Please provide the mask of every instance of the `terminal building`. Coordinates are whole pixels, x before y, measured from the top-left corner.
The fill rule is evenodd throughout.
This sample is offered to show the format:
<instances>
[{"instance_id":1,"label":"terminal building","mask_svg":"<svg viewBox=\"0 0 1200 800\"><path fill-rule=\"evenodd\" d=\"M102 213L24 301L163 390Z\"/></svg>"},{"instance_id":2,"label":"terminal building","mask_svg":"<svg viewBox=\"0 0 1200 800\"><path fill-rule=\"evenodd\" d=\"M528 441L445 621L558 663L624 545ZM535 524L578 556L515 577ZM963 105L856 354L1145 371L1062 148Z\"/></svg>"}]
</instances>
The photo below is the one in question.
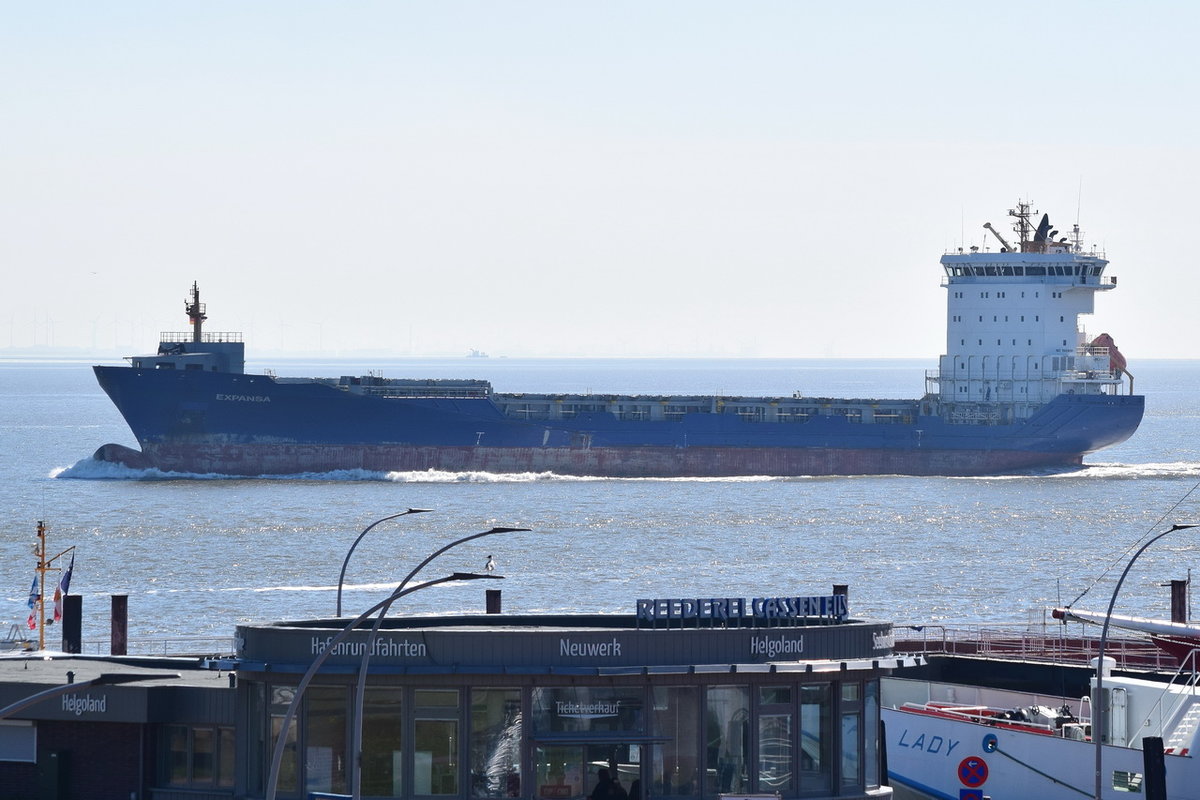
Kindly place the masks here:
<instances>
[{"instance_id":1,"label":"terminal building","mask_svg":"<svg viewBox=\"0 0 1200 800\"><path fill-rule=\"evenodd\" d=\"M17 800L62 796L106 800L225 800L274 796L294 800L357 795L364 798L576 800L591 797L606 774L617 781L603 800L676 800L758 795L786 798L874 798L892 795L880 765L879 678L915 660L895 654L891 623L851 619L844 592L825 596L757 598L657 598L632 601L630 614L513 615L503 613L386 617L374 633L369 623L349 630L349 619L319 619L239 626L232 656L154 661L29 655L0 658L0 703L52 689L64 668L82 682L102 673L120 680L60 694L0 719L0 786L28 785L30 792L4 795ZM62 794L48 794L50 771Z\"/></svg>"}]
</instances>

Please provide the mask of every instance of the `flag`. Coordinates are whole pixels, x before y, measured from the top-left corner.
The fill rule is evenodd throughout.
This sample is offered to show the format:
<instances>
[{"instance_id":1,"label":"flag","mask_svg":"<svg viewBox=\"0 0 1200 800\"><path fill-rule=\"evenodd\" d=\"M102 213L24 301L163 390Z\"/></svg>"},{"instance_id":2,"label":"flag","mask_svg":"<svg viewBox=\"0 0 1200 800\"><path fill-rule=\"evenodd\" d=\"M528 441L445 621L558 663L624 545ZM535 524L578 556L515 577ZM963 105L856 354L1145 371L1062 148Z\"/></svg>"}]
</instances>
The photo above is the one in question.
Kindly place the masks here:
<instances>
[{"instance_id":1,"label":"flag","mask_svg":"<svg viewBox=\"0 0 1200 800\"><path fill-rule=\"evenodd\" d=\"M36 629L36 620L34 610L39 597L38 586L38 576L36 572L32 583L28 600L28 605L31 610L27 620L27 623L30 630Z\"/></svg>"},{"instance_id":2,"label":"flag","mask_svg":"<svg viewBox=\"0 0 1200 800\"><path fill-rule=\"evenodd\" d=\"M70 564L63 573L54 594L54 605L53 620L57 622L61 620L63 615L63 597L68 594L70 581L72 576L74 561L74 553L72 553L72 558Z\"/></svg>"}]
</instances>

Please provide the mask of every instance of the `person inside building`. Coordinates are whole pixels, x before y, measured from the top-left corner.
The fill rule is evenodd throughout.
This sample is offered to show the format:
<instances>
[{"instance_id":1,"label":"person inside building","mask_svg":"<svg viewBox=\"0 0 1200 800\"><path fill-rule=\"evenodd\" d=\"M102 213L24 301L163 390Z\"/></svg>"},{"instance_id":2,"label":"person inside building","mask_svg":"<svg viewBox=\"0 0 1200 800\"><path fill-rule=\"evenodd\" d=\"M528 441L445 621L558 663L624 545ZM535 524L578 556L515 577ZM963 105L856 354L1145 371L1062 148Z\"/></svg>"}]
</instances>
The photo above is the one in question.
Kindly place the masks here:
<instances>
[{"instance_id":1,"label":"person inside building","mask_svg":"<svg viewBox=\"0 0 1200 800\"><path fill-rule=\"evenodd\" d=\"M617 781L613 779L612 774L608 768L599 768L597 775L597 784L589 796L589 800L627 800L627 794Z\"/></svg>"}]
</instances>

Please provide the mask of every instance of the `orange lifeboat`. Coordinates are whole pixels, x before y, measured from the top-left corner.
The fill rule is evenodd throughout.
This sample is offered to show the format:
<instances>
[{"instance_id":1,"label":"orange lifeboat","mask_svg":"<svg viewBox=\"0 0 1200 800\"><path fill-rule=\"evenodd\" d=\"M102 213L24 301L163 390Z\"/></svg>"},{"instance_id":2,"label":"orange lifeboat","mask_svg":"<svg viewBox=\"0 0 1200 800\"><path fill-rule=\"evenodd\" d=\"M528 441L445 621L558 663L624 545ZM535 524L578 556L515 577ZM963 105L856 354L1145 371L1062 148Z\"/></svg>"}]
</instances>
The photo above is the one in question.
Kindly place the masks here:
<instances>
[{"instance_id":1,"label":"orange lifeboat","mask_svg":"<svg viewBox=\"0 0 1200 800\"><path fill-rule=\"evenodd\" d=\"M1114 341L1110 335L1106 333L1102 333L1090 343L1090 347L1104 347L1108 348L1110 359L1110 368L1115 374L1119 375L1126 370L1126 359L1119 351Z\"/></svg>"}]
</instances>

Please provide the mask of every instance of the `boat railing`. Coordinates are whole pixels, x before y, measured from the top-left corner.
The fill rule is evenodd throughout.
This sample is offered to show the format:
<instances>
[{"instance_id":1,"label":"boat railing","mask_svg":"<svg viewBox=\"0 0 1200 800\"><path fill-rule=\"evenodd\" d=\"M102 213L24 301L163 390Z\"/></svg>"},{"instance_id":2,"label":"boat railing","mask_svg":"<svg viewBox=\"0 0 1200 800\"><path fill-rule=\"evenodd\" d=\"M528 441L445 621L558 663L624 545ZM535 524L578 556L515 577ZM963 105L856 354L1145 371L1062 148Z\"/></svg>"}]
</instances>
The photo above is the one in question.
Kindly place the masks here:
<instances>
[{"instance_id":1,"label":"boat railing","mask_svg":"<svg viewBox=\"0 0 1200 800\"><path fill-rule=\"evenodd\" d=\"M1182 660L1176 671L1164 686L1156 702L1149 707L1145 716L1133 729L1136 730L1151 727L1155 717L1164 720L1174 720L1185 705L1191 706L1195 701L1200 678L1197 668L1200 663L1200 649L1192 648Z\"/></svg>"},{"instance_id":2,"label":"boat railing","mask_svg":"<svg viewBox=\"0 0 1200 800\"><path fill-rule=\"evenodd\" d=\"M243 343L243 334L239 332L206 332L201 334L201 343ZM187 331L177 332L160 332L159 343L191 343L194 339L194 332Z\"/></svg>"},{"instance_id":3,"label":"boat railing","mask_svg":"<svg viewBox=\"0 0 1200 800\"><path fill-rule=\"evenodd\" d=\"M899 677L886 677L884 693L885 706L909 712L992 725L996 725L1073 738L1073 732L1086 732L1090 727L1092 719L1090 698L1086 696L1075 698L1065 697L1060 694L1049 694Z\"/></svg>"},{"instance_id":4,"label":"boat railing","mask_svg":"<svg viewBox=\"0 0 1200 800\"><path fill-rule=\"evenodd\" d=\"M1071 663L1086 666L1099 654L1099 636L1071 626L1048 622L1044 624L1017 623L986 625L893 625L897 652L925 655L966 655L1038 662ZM1114 658L1119 669L1138 670L1175 671L1179 665L1177 659L1154 645L1148 637L1135 635L1115 637L1110 635L1105 646L1105 655Z\"/></svg>"},{"instance_id":5,"label":"boat railing","mask_svg":"<svg viewBox=\"0 0 1200 800\"><path fill-rule=\"evenodd\" d=\"M1002 712L990 706L974 705L961 705L950 703L930 701L926 703L905 702L900 709L914 713L953 718L980 724L997 725L1007 725L1029 731L1053 735L1059 730L1052 724L1035 720L1002 716Z\"/></svg>"},{"instance_id":6,"label":"boat railing","mask_svg":"<svg viewBox=\"0 0 1200 800\"><path fill-rule=\"evenodd\" d=\"M127 655L175 657L213 656L217 655L226 656L234 654L236 650L234 636L213 636L211 637L166 637L135 639L130 637L125 650ZM81 653L87 655L111 655L111 640L105 639L96 640L84 640L81 644Z\"/></svg>"}]
</instances>

